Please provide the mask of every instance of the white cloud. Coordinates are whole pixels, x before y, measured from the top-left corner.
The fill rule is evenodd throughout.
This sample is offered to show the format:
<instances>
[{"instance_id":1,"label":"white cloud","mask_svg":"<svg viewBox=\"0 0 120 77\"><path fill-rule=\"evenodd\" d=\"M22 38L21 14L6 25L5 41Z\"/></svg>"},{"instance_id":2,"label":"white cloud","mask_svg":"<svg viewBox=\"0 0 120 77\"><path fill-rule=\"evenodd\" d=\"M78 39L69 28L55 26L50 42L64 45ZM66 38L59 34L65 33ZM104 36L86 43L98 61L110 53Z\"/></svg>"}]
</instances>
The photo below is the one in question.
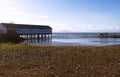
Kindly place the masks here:
<instances>
[{"instance_id":1,"label":"white cloud","mask_svg":"<svg viewBox=\"0 0 120 77\"><path fill-rule=\"evenodd\" d=\"M120 26L118 25L104 25L90 24L81 24L79 25L58 25L55 27L53 26L54 31L57 32L120 32Z\"/></svg>"},{"instance_id":2,"label":"white cloud","mask_svg":"<svg viewBox=\"0 0 120 77\"><path fill-rule=\"evenodd\" d=\"M50 17L51 16L43 15L37 15L33 14L20 11L18 11L16 7L0 7L1 13L0 11L0 16L4 17L5 16L10 15L10 14L14 17L17 15L27 17L25 16L29 17L38 18L45 19L49 19Z\"/></svg>"},{"instance_id":3,"label":"white cloud","mask_svg":"<svg viewBox=\"0 0 120 77\"><path fill-rule=\"evenodd\" d=\"M23 23L21 22L25 23L27 21L28 22L32 21L31 20L32 18L33 21L40 20L45 20L43 19L47 20L45 19L50 19L50 16L44 15L38 15L30 13L25 12L20 10L15 6L9 5L9 3L7 3L5 4L6 1L1 3L0 4L3 4L1 5L0 6L0 22L10 22L11 21L15 22L19 22ZM3 5L4 3L5 5ZM23 22L24 20L25 22Z\"/></svg>"},{"instance_id":4,"label":"white cloud","mask_svg":"<svg viewBox=\"0 0 120 77\"><path fill-rule=\"evenodd\" d=\"M28 16L36 18L49 19L50 17L51 16L46 16L42 15L44 16L40 15L36 15L24 12L18 12L17 10L16 14L23 15L24 16Z\"/></svg>"},{"instance_id":5,"label":"white cloud","mask_svg":"<svg viewBox=\"0 0 120 77\"><path fill-rule=\"evenodd\" d=\"M7 6L0 6L0 10L3 11L8 10L8 11L12 10L16 10L16 7L12 7L11 5L11 7Z\"/></svg>"}]
</instances>

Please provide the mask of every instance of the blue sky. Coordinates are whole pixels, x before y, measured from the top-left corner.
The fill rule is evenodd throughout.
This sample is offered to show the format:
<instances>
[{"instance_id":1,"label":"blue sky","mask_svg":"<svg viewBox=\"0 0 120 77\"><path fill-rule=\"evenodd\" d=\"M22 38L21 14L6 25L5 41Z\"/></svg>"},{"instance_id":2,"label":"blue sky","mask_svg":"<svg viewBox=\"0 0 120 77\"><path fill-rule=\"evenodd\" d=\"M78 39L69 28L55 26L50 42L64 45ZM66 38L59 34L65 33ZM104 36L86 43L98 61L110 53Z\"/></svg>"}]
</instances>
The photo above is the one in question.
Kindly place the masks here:
<instances>
[{"instance_id":1,"label":"blue sky","mask_svg":"<svg viewBox=\"0 0 120 77\"><path fill-rule=\"evenodd\" d=\"M49 25L53 28L53 32L120 32L120 0L0 0L0 22L11 22L25 24L38 24Z\"/></svg>"}]
</instances>

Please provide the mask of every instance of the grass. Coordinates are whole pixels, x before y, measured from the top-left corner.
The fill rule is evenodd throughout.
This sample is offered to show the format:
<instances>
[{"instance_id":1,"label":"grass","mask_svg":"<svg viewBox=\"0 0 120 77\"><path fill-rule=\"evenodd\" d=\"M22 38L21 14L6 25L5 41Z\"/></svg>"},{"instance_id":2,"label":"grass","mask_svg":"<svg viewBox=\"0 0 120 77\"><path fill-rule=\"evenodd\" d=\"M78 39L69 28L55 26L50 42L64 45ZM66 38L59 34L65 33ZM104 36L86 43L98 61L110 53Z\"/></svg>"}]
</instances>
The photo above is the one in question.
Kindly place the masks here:
<instances>
[{"instance_id":1,"label":"grass","mask_svg":"<svg viewBox=\"0 0 120 77\"><path fill-rule=\"evenodd\" d=\"M88 46L90 47L76 46L35 46L24 44L12 44L8 43L10 44L0 44L0 77L119 77L120 75L120 46L110 46L100 47L96 47Z\"/></svg>"}]
</instances>

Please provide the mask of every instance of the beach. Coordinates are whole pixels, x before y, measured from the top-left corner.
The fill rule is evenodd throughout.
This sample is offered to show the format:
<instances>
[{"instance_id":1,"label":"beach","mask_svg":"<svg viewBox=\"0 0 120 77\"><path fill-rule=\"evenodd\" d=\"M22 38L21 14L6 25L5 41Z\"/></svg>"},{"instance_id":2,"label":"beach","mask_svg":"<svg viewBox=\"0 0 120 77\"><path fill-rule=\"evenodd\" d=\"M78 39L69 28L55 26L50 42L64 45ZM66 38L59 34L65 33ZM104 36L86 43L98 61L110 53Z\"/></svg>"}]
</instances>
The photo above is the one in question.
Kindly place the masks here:
<instances>
[{"instance_id":1,"label":"beach","mask_svg":"<svg viewBox=\"0 0 120 77\"><path fill-rule=\"evenodd\" d=\"M24 44L13 44L9 43L7 44L0 44L0 77L119 77L120 75L120 46L39 46Z\"/></svg>"}]
</instances>

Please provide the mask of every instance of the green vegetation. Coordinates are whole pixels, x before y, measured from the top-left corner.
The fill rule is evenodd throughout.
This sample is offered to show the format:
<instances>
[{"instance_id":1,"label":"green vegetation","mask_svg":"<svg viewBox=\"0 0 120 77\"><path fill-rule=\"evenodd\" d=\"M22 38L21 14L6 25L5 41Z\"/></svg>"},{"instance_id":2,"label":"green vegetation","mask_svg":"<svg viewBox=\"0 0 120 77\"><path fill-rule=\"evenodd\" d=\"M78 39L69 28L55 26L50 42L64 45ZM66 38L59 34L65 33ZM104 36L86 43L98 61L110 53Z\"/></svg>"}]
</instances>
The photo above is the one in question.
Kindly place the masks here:
<instances>
[{"instance_id":1,"label":"green vegetation","mask_svg":"<svg viewBox=\"0 0 120 77\"><path fill-rule=\"evenodd\" d=\"M71 46L35 46L24 44L0 44L0 77L119 77L120 75L120 46L115 46L97 47L93 47Z\"/></svg>"},{"instance_id":2,"label":"green vegetation","mask_svg":"<svg viewBox=\"0 0 120 77\"><path fill-rule=\"evenodd\" d=\"M3 34L0 34L0 42L4 43L9 42L18 43L24 40L24 39L19 37L19 34L15 33L17 32L13 30L8 30L7 33Z\"/></svg>"}]
</instances>

